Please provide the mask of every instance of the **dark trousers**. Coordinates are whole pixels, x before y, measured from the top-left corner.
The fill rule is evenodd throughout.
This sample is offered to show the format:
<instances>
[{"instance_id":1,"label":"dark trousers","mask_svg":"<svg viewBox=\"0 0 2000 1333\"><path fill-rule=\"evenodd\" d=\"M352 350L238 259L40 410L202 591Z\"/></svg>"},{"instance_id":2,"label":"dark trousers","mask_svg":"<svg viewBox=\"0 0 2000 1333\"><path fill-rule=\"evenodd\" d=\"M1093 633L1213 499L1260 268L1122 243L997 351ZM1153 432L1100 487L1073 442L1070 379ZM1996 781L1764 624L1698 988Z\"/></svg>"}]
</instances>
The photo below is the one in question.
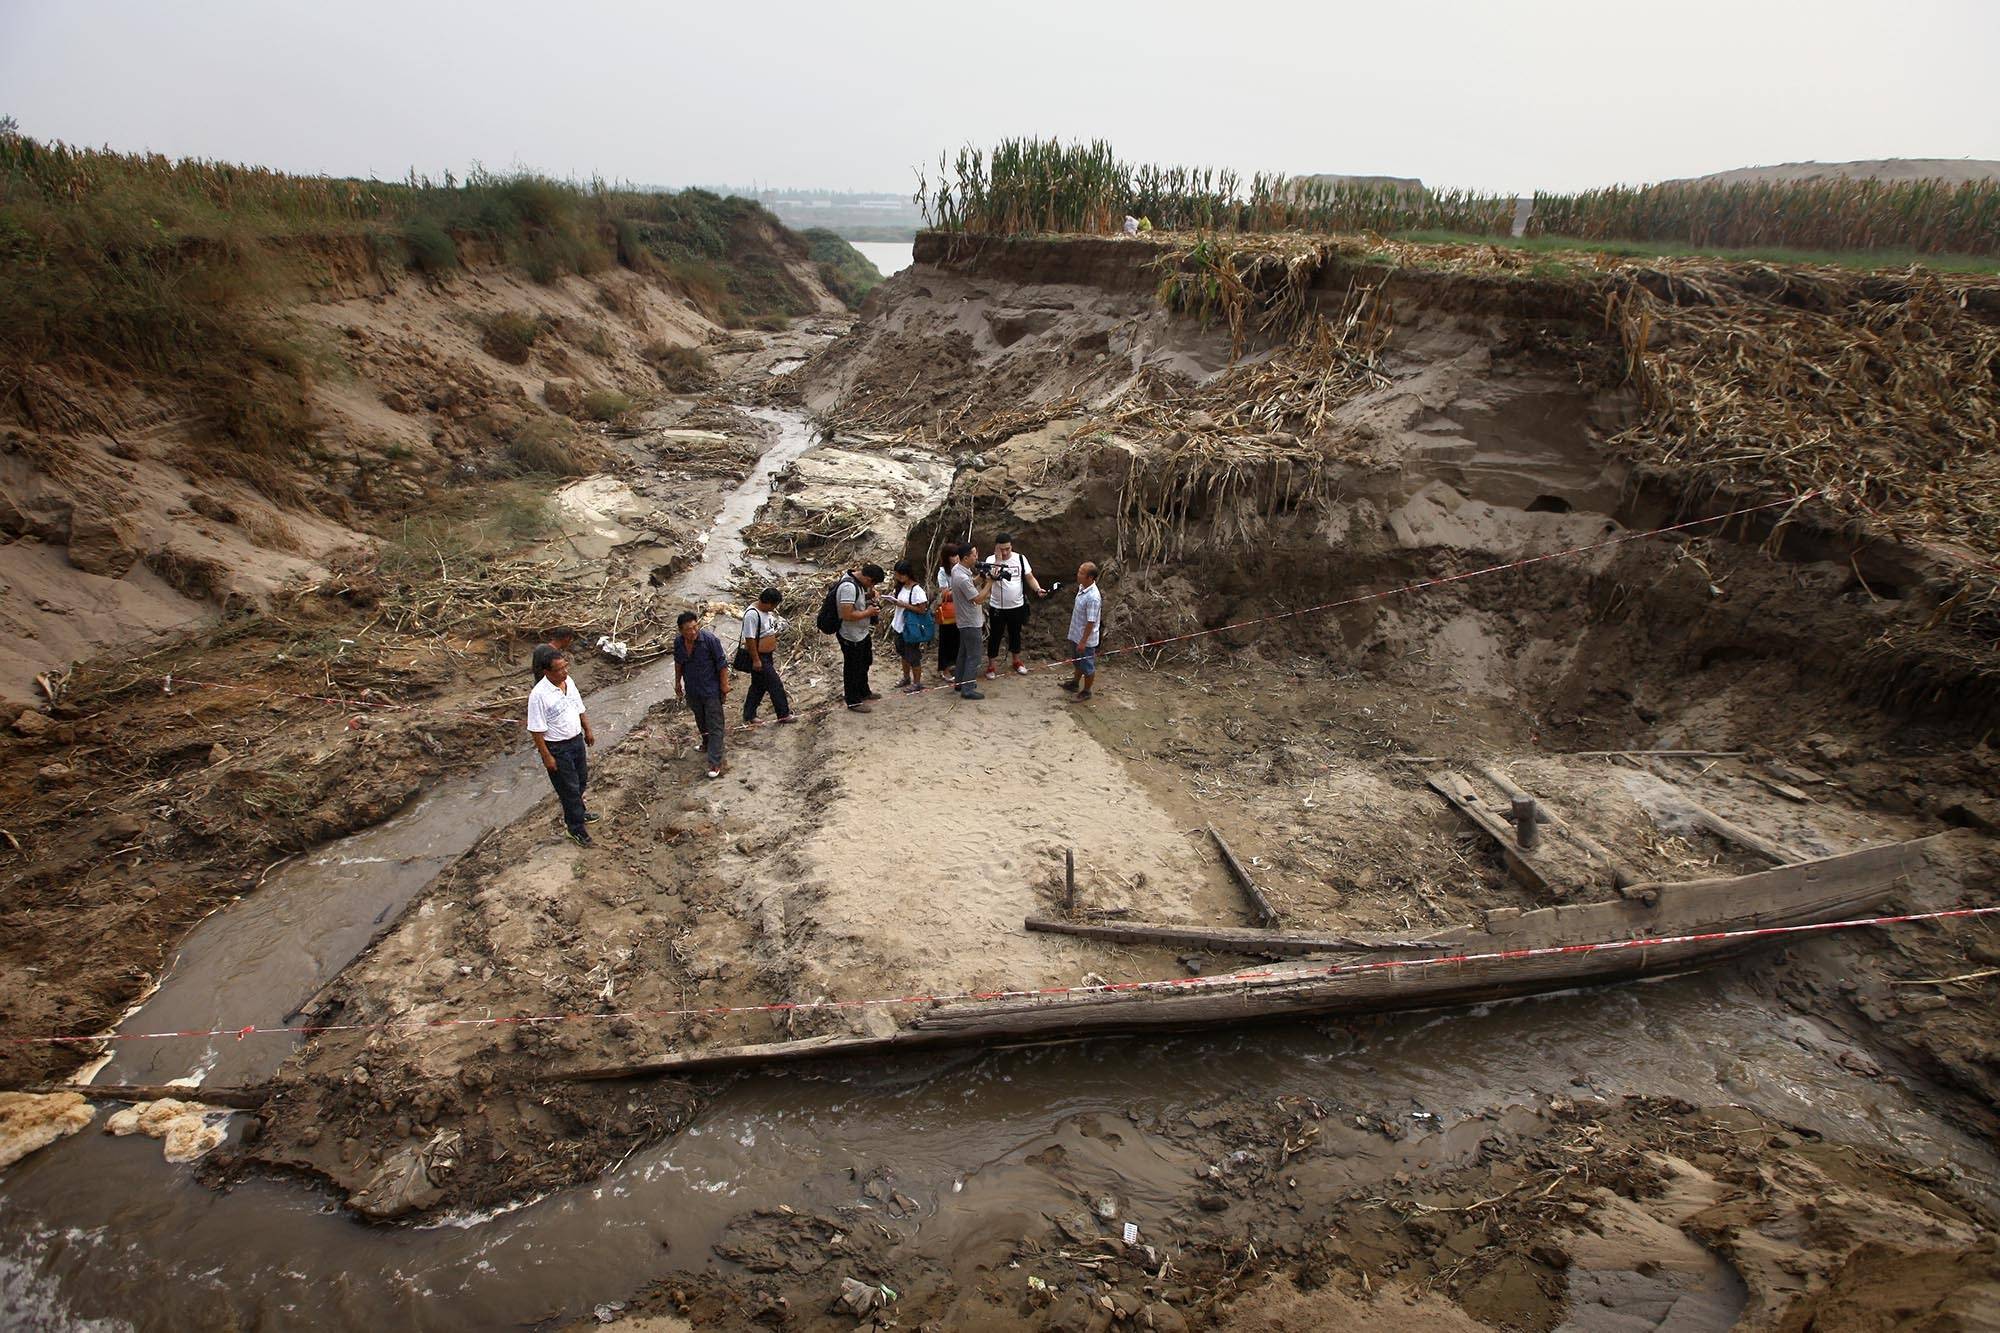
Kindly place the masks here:
<instances>
[{"instance_id":1,"label":"dark trousers","mask_svg":"<svg viewBox=\"0 0 2000 1333\"><path fill-rule=\"evenodd\" d=\"M981 626L966 626L961 634L955 686L961 693L976 691L979 681L980 648L982 640Z\"/></svg>"},{"instance_id":2,"label":"dark trousers","mask_svg":"<svg viewBox=\"0 0 2000 1333\"><path fill-rule=\"evenodd\" d=\"M939 623L937 634L938 656L938 668L941 673L949 674L955 670L959 651L960 632L956 623Z\"/></svg>"},{"instance_id":3,"label":"dark trousers","mask_svg":"<svg viewBox=\"0 0 2000 1333\"><path fill-rule=\"evenodd\" d=\"M842 654L844 702L850 706L864 701L870 693L868 675L873 659L872 637L854 641L842 637L839 641Z\"/></svg>"},{"instance_id":4,"label":"dark trousers","mask_svg":"<svg viewBox=\"0 0 2000 1333\"><path fill-rule=\"evenodd\" d=\"M748 672L750 681L742 711L742 720L747 723L755 720L759 707L766 694L771 698L777 717L788 717L791 712L787 693L775 663L766 656L762 668Z\"/></svg>"},{"instance_id":5,"label":"dark trousers","mask_svg":"<svg viewBox=\"0 0 2000 1333\"><path fill-rule=\"evenodd\" d=\"M557 766L548 775L561 804L564 823L571 832L580 834L586 831L584 794L588 778L587 746L580 734L567 740L547 742L547 747Z\"/></svg>"},{"instance_id":6,"label":"dark trousers","mask_svg":"<svg viewBox=\"0 0 2000 1333\"><path fill-rule=\"evenodd\" d=\"M1025 602L1021 607L1002 609L987 607L986 652L989 659L998 658L1003 631L1011 654L1016 657L1021 655L1023 629L1028 619L1028 608Z\"/></svg>"},{"instance_id":7,"label":"dark trousers","mask_svg":"<svg viewBox=\"0 0 2000 1333\"><path fill-rule=\"evenodd\" d=\"M724 703L722 695L698 695L690 693L687 697L688 706L694 718L709 767L718 769L723 762L726 727Z\"/></svg>"}]
</instances>

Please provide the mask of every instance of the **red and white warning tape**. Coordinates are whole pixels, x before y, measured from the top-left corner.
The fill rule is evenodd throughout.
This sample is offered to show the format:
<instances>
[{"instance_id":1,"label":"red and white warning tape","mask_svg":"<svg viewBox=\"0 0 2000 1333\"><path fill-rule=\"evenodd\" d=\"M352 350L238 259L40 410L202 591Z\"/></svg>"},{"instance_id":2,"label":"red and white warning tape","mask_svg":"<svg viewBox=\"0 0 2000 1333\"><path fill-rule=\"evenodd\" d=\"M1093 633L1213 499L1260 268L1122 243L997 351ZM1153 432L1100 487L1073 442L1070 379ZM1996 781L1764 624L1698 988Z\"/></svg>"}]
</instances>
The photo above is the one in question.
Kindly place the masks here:
<instances>
[{"instance_id":1,"label":"red and white warning tape","mask_svg":"<svg viewBox=\"0 0 2000 1333\"><path fill-rule=\"evenodd\" d=\"M806 1002L461 1018L410 1019L363 1023L281 1026L246 1025L152 1032L0 1038L5 1045L78 1044L287 1035L295 1037L327 1033L382 1032L418 1033L449 1028L527 1026L568 1023L850 1010L876 1007L1059 998L1106 994L1175 993L1218 987L1284 984L1359 973L1447 967L1471 963L1506 962L1693 944L1720 943L1979 917L2000 913L2000 905L1847 919L1822 923L1754 928L1416 958L1386 958L1319 966L1061 987L965 991L847 1000L826 999Z\"/></svg>"}]
</instances>

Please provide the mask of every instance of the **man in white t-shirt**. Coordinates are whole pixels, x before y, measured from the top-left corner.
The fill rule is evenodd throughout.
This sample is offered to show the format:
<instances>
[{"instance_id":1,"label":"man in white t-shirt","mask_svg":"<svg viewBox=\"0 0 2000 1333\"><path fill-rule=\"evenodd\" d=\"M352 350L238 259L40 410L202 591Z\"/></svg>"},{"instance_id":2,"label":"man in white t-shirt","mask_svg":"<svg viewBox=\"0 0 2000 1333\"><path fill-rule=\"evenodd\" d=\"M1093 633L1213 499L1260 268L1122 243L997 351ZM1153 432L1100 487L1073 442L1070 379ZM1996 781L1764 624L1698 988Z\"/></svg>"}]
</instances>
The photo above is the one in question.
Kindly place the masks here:
<instances>
[{"instance_id":1,"label":"man in white t-shirt","mask_svg":"<svg viewBox=\"0 0 2000 1333\"><path fill-rule=\"evenodd\" d=\"M550 659L541 681L536 684L528 700L526 726L559 799L568 835L583 848L594 844L586 826L598 817L586 810L583 797L588 777L587 749L596 743L579 690L568 676L568 656L559 653Z\"/></svg>"},{"instance_id":2,"label":"man in white t-shirt","mask_svg":"<svg viewBox=\"0 0 2000 1333\"><path fill-rule=\"evenodd\" d=\"M1067 638L1072 652L1073 676L1059 684L1062 689L1072 692L1075 702L1091 700L1103 619L1101 594L1097 586L1097 566L1092 562L1084 562L1077 571L1077 592Z\"/></svg>"},{"instance_id":3,"label":"man in white t-shirt","mask_svg":"<svg viewBox=\"0 0 2000 1333\"><path fill-rule=\"evenodd\" d=\"M1029 672L1022 658L1022 636L1028 615L1027 596L1030 591L1038 598L1048 595L1036 579L1031 565L1023 555L1013 549L1011 533L999 533L989 563L993 571L991 594L986 610L986 654L985 679L996 677L998 656L1002 637L1006 638L1015 674L1025 675Z\"/></svg>"}]
</instances>

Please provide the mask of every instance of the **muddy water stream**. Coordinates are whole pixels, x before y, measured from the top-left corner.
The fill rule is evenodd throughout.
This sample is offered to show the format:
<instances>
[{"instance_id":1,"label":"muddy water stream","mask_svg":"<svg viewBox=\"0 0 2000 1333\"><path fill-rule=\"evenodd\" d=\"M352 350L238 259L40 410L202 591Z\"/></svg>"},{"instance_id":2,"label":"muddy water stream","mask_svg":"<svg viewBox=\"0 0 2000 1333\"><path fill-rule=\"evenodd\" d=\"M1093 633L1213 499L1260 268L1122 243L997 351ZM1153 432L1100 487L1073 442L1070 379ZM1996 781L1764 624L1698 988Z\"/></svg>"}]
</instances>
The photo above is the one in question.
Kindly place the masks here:
<instances>
[{"instance_id":1,"label":"muddy water stream","mask_svg":"<svg viewBox=\"0 0 2000 1333\"><path fill-rule=\"evenodd\" d=\"M737 1081L683 1135L635 1155L597 1181L503 1214L407 1231L363 1227L293 1182L259 1181L218 1195L163 1162L156 1143L86 1132L23 1162L5 1177L0 1222L0 1323L61 1326L108 1314L148 1327L321 1325L384 1328L488 1327L584 1313L675 1273L713 1264L710 1247L730 1220L756 1207L830 1208L862 1202L850 1168L889 1167L922 1212L903 1224L924 1256L967 1277L973 1263L1002 1261L1018 1238L1045 1232L1044 1214L1075 1206L1076 1194L1029 1159L1060 1142L1070 1182L1124 1199L1126 1216L1150 1236L1202 1162L1126 1120L1171 1118L1214 1097L1304 1095L1401 1119L1413 1135L1444 1133L1485 1111L1548 1095L1648 1093L1741 1103L1842 1140L1951 1164L1974 1192L1993 1197L1997 1163L1985 1148L1926 1113L1922 1091L1862 1080L1839 1065L1840 1041L1807 1020L1773 1014L1731 970L1643 985L1542 997L1474 1011L1389 1017L1348 1026L1291 1023L1183 1038L1131 1040L797 1071ZM1342 1164L1358 1182L1386 1175L1403 1146L1383 1141L1380 1158L1351 1157ZM1117 1136L1082 1131L1091 1116L1116 1124Z\"/></svg>"},{"instance_id":2,"label":"muddy water stream","mask_svg":"<svg viewBox=\"0 0 2000 1333\"><path fill-rule=\"evenodd\" d=\"M379 929L483 833L521 818L549 793L547 780L522 743L467 777L444 784L390 821L333 843L277 870L260 890L203 922L189 935L156 992L119 1025L126 1032L199 1030L282 1023L361 952ZM770 493L773 476L817 441L812 425L796 411L752 409L775 433L750 475L726 497L708 533L701 557L674 580L668 594L697 602L725 588L731 569L745 555L742 533ZM232 1085L269 1076L291 1052L292 1041L267 1037L121 1043L93 1082L155 1084L198 1073L211 1085ZM613 744L672 689L672 661L664 659L619 683L586 696L600 743Z\"/></svg>"}]
</instances>

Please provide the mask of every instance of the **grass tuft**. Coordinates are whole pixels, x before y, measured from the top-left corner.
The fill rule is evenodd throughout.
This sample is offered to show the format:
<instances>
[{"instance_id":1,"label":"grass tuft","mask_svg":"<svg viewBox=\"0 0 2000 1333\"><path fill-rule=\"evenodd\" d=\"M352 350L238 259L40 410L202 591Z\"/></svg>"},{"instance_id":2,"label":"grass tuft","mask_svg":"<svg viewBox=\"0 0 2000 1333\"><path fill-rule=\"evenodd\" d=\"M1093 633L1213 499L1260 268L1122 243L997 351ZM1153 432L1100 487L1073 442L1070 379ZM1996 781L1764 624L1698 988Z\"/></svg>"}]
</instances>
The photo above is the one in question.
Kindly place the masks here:
<instances>
[{"instance_id":1,"label":"grass tuft","mask_svg":"<svg viewBox=\"0 0 2000 1333\"><path fill-rule=\"evenodd\" d=\"M618 390L600 388L591 390L584 395L582 404L585 414L594 420L606 423L617 421L632 411L636 405L632 398Z\"/></svg>"}]
</instances>

